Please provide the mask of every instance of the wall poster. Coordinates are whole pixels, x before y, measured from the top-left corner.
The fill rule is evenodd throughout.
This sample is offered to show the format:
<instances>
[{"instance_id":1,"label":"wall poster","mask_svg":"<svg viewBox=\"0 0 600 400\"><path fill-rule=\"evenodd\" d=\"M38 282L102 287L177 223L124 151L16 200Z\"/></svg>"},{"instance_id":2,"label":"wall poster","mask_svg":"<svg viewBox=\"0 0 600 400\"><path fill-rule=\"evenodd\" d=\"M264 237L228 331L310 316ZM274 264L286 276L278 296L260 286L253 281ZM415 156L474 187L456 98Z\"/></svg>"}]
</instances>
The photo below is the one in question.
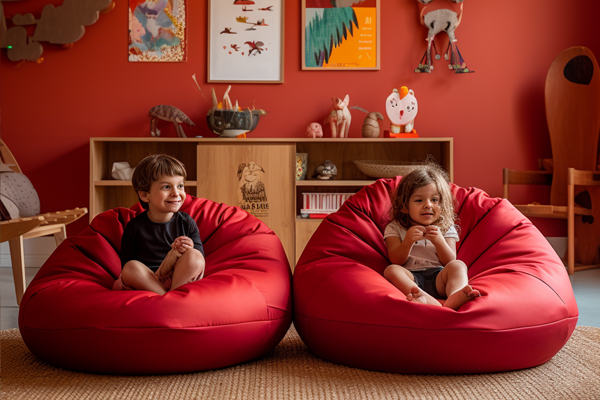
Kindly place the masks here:
<instances>
[{"instance_id":1,"label":"wall poster","mask_svg":"<svg viewBox=\"0 0 600 400\"><path fill-rule=\"evenodd\" d=\"M187 60L186 45L186 0L129 0L129 62L183 62Z\"/></svg>"},{"instance_id":2,"label":"wall poster","mask_svg":"<svg viewBox=\"0 0 600 400\"><path fill-rule=\"evenodd\" d=\"M380 0L302 0L302 70L380 70L379 34L380 28Z\"/></svg>"},{"instance_id":3,"label":"wall poster","mask_svg":"<svg viewBox=\"0 0 600 400\"><path fill-rule=\"evenodd\" d=\"M209 0L208 19L208 82L279 83L283 83L284 63L284 0Z\"/></svg>"}]
</instances>

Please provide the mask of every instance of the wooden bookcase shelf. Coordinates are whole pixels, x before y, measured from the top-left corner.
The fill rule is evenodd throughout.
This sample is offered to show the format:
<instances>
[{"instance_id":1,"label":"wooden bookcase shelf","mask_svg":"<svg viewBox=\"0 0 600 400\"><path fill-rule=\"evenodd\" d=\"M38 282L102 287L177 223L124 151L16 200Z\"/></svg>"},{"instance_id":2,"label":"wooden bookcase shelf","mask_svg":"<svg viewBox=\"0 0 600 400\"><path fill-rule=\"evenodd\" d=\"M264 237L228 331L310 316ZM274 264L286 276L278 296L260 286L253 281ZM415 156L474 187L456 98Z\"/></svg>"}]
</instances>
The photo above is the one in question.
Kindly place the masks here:
<instances>
[{"instance_id":1,"label":"wooden bookcase shelf","mask_svg":"<svg viewBox=\"0 0 600 400\"><path fill-rule=\"evenodd\" d=\"M90 138L90 221L99 213L117 207L130 207L138 201L129 181L111 179L112 163L126 161L134 168L148 154L161 153L173 155L185 164L187 171L186 190L193 195L232 205L245 207L268 225L280 237L292 268L300 256L306 244L322 220L318 219L302 219L298 217L302 204L302 193L331 192L355 192L376 180L365 175L354 165L353 160L386 160L421 161L431 154L447 171L453 180L453 138L389 139L370 139L362 138L344 139L322 138L318 139L298 138L273 139L265 138L230 139L220 138ZM338 174L335 180L324 181L310 178L316 166L329 159L337 166ZM308 180L295 181L295 153L308 153ZM245 178L262 181L264 196L258 201L247 191L243 193L241 188ZM255 188L255 181L248 181L248 187ZM258 209L252 211L251 204L257 205Z\"/></svg>"}]
</instances>

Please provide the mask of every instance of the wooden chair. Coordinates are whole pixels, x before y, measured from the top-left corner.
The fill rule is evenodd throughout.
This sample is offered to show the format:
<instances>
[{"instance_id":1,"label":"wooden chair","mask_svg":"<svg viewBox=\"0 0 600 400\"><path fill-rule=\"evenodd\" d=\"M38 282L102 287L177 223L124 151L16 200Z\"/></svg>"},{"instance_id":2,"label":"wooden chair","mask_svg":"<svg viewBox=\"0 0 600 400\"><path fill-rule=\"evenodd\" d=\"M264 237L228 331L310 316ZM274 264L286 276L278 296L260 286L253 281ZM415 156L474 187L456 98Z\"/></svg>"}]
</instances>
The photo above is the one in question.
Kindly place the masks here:
<instances>
[{"instance_id":1,"label":"wooden chair","mask_svg":"<svg viewBox=\"0 0 600 400\"><path fill-rule=\"evenodd\" d=\"M600 71L593 53L585 47L573 47L562 52L553 62L548 72L545 89L545 100L547 121L551 140L553 159L540 161L540 167L547 171L518 171L507 169L503 170L504 197L508 199L508 188L510 184L536 184L551 185L551 194L549 204L539 204L515 205L525 216L532 217L563 218L568 220L568 245L566 257L569 275L579 270L600 267L600 190L598 186L600 177L599 155L600 123Z\"/></svg>"},{"instance_id":2,"label":"wooden chair","mask_svg":"<svg viewBox=\"0 0 600 400\"><path fill-rule=\"evenodd\" d=\"M32 217L24 217L0 222L0 242L8 241L10 250L17 303L19 305L26 286L23 244L23 239L52 235L54 236L57 246L66 238L66 225L84 216L87 212L87 208L74 208L76 209L47 213ZM21 173L21 170L16 160L4 142L0 138L0 154L3 163L7 164L14 172Z\"/></svg>"}]
</instances>

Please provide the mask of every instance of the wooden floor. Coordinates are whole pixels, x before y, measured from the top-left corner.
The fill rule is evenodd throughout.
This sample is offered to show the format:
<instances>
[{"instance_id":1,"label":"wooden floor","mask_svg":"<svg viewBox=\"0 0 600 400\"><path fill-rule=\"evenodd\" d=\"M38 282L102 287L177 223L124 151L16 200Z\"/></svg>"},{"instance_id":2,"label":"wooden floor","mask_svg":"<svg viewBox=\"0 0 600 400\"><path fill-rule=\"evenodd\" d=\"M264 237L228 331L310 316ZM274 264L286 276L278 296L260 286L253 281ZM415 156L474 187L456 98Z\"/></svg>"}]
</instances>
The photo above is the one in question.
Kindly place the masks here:
<instances>
[{"instance_id":1,"label":"wooden floor","mask_svg":"<svg viewBox=\"0 0 600 400\"><path fill-rule=\"evenodd\" d=\"M576 272L571 278L580 314L578 322L578 326L587 326L600 327L600 269ZM18 310L13 283L12 270L6 266L0 269L0 329L4 330L18 327ZM40 268L26 268L27 282L29 283Z\"/></svg>"}]
</instances>

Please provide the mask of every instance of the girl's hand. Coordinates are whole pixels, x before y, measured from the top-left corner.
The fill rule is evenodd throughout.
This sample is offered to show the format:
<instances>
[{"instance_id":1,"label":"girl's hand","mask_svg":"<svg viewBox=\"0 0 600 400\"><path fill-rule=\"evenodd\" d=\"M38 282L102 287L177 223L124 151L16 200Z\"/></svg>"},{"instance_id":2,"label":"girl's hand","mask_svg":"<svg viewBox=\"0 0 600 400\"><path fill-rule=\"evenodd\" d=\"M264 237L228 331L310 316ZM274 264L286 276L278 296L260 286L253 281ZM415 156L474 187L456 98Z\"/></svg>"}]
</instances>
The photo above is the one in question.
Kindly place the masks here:
<instances>
[{"instance_id":1,"label":"girl's hand","mask_svg":"<svg viewBox=\"0 0 600 400\"><path fill-rule=\"evenodd\" d=\"M413 225L415 226L410 227L407 231L405 239L409 241L409 243L414 243L421 239L423 239L425 236L426 231L426 227L418 225Z\"/></svg>"},{"instance_id":2,"label":"girl's hand","mask_svg":"<svg viewBox=\"0 0 600 400\"><path fill-rule=\"evenodd\" d=\"M430 225L425 228L425 232L424 237L429 240L435 245L439 244L445 240L438 226L432 225Z\"/></svg>"},{"instance_id":3,"label":"girl's hand","mask_svg":"<svg viewBox=\"0 0 600 400\"><path fill-rule=\"evenodd\" d=\"M194 246L192 239L186 236L181 236L177 238L176 238L172 245L171 246L173 250L174 250L181 255L182 255L188 250L192 249Z\"/></svg>"}]
</instances>

